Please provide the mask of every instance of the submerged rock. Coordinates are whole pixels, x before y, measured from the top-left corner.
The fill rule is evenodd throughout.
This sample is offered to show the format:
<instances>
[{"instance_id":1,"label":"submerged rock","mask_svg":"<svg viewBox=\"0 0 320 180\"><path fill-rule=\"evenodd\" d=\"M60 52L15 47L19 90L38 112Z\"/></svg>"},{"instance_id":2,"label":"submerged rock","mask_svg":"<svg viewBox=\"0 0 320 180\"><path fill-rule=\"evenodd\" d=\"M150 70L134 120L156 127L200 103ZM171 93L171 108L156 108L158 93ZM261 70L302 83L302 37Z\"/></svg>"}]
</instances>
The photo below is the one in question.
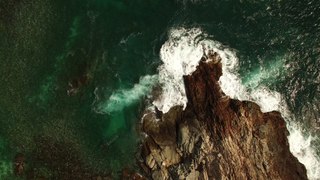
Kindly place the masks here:
<instances>
[{"instance_id":1,"label":"submerged rock","mask_svg":"<svg viewBox=\"0 0 320 180\"><path fill-rule=\"evenodd\" d=\"M22 176L25 170L25 156L23 154L19 153L17 154L16 155L14 161L14 174L18 176Z\"/></svg>"},{"instance_id":2,"label":"submerged rock","mask_svg":"<svg viewBox=\"0 0 320 180\"><path fill-rule=\"evenodd\" d=\"M218 82L222 72L220 58L217 54L213 53L207 57L203 57L198 66L196 71L189 75L184 77L186 92L188 100L187 106L185 110L179 106L171 108L169 112L159 116L159 112L149 112L143 118L142 131L147 134L146 139L144 140L141 153L143 161L142 165L146 175L153 179L202 179L206 180L219 179L307 179L305 167L290 153L287 137L288 133L285 122L280 113L275 111L271 112L263 113L258 105L252 102L235 100L228 97L221 90Z\"/></svg>"}]
</instances>

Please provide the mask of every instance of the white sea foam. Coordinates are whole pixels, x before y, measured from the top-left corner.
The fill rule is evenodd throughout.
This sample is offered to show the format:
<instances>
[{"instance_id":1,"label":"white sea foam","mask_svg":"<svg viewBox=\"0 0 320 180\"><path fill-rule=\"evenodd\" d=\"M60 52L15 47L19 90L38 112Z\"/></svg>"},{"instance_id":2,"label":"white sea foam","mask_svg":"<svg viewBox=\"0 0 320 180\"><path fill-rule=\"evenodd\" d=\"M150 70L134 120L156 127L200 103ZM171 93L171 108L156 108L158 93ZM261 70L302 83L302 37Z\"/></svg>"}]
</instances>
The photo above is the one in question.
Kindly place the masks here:
<instances>
[{"instance_id":1,"label":"white sea foam","mask_svg":"<svg viewBox=\"0 0 320 180\"><path fill-rule=\"evenodd\" d=\"M152 89L152 87L156 84L158 79L158 75L148 75L141 77L139 83L135 84L131 89L120 89L114 92L105 103L100 103L96 109L97 112L102 113L109 113L117 111L120 111L141 99L141 97L142 97L151 93ZM96 97L97 99L97 94Z\"/></svg>"},{"instance_id":2,"label":"white sea foam","mask_svg":"<svg viewBox=\"0 0 320 180\"><path fill-rule=\"evenodd\" d=\"M207 35L198 28L189 29L181 28L177 29L172 29L169 33L169 38L167 42L165 42L160 51L160 56L163 63L159 68L159 80L162 85L163 83L163 94L152 103L165 113L173 106L180 105L186 107L187 101L183 80L183 75L188 75L195 71L201 57L210 50L212 50L220 55L222 59L223 71L223 75L220 79L220 84L222 89L225 93L233 98L244 100L249 99L250 97L245 88L241 83L240 77L237 72L239 67L239 61L234 51L228 48L224 48L222 44L213 40L207 39Z\"/></svg>"},{"instance_id":3,"label":"white sea foam","mask_svg":"<svg viewBox=\"0 0 320 180\"><path fill-rule=\"evenodd\" d=\"M300 162L304 164L307 170L307 174L309 179L312 180L319 180L320 176L320 160L319 162L320 157L316 155L316 152L311 147L311 143L313 139L314 138L310 135L303 135L302 130L297 124L293 124L290 126L289 124L288 128L290 133L290 135L288 138L290 146L290 150L293 154L295 156L299 159Z\"/></svg>"},{"instance_id":4,"label":"white sea foam","mask_svg":"<svg viewBox=\"0 0 320 180\"><path fill-rule=\"evenodd\" d=\"M225 47L219 42L209 39L207 35L198 28L187 29L183 28L179 28L170 30L168 41L164 43L161 49L160 54L163 64L159 68L159 81L162 85L163 89L162 95L152 103L165 113L173 106L178 105L186 106L187 102L183 80L183 75L191 74L196 68L200 59L205 51L213 50L219 54L222 60L223 75L221 77L219 82L222 89L226 94L232 98L243 100L250 100L255 102L260 105L262 111L266 112L275 110L280 111L288 123L287 123L290 133L289 140L291 152L306 166L309 179L315 179L319 177L320 167L319 158L310 146L311 138L310 136L304 136L298 126L292 119L291 114L288 110L287 106L280 93L271 90L267 87L260 85L253 90L249 91L242 83L238 72L239 64L239 59L237 58L235 50Z\"/></svg>"},{"instance_id":5,"label":"white sea foam","mask_svg":"<svg viewBox=\"0 0 320 180\"><path fill-rule=\"evenodd\" d=\"M197 42L197 37L203 33L198 29L193 29L189 30L183 29L174 29L169 32L169 39L162 47L160 51L160 56L163 63L159 68L159 81L162 85L162 95L152 103L164 112L168 112L171 107L177 105L182 105L186 107L187 100L183 80L183 75L187 75L195 71L197 65L199 61L203 54L201 46Z\"/></svg>"}]
</instances>

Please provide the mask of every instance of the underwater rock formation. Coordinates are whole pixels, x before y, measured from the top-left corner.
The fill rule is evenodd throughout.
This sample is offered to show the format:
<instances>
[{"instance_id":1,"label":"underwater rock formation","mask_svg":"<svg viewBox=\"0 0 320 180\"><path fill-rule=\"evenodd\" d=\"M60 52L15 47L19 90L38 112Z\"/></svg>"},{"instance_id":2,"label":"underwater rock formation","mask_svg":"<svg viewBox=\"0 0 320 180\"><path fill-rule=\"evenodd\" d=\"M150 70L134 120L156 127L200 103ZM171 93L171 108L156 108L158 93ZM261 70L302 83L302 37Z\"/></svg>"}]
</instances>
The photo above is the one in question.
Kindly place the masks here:
<instances>
[{"instance_id":1,"label":"underwater rock formation","mask_svg":"<svg viewBox=\"0 0 320 180\"><path fill-rule=\"evenodd\" d=\"M152 179L185 179L189 180L200 179L208 180L217 179L307 179L306 170L304 166L290 152L287 138L288 132L285 122L280 113L275 111L263 113L258 105L253 102L232 99L224 94L220 88L218 80L222 74L221 59L216 53L211 53L210 55L202 57L196 70L190 75L184 77L184 80L188 102L187 106L184 111L182 106L178 106L172 107L169 112L159 116L159 112L148 111L143 117L142 126L142 131L147 135L142 145L141 153L142 161L141 166L147 176Z\"/></svg>"}]
</instances>

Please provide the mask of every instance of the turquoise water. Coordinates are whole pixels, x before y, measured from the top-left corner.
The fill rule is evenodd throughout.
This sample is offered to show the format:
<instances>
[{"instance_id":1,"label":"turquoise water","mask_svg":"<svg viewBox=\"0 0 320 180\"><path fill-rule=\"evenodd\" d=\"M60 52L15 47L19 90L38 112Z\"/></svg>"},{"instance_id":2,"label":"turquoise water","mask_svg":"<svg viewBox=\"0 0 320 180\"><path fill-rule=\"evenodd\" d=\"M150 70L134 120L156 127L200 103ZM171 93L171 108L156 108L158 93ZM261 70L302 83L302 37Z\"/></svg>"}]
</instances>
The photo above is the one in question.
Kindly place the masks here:
<instances>
[{"instance_id":1,"label":"turquoise water","mask_svg":"<svg viewBox=\"0 0 320 180\"><path fill-rule=\"evenodd\" d=\"M49 178L63 177L56 171L57 167L66 172L71 171L65 164L78 165L92 174L110 174L117 177L123 168L138 169L135 160L140 135L136 130L146 104L145 99L157 82L157 67L161 64L159 53L161 47L167 39L167 33L172 27L200 28L212 38L231 48L235 49L240 60L240 74L244 85L253 89L260 85L264 85L283 94L290 109L297 118L306 133L312 133L317 140L320 125L319 104L320 91L319 87L320 79L319 74L320 2L313 0L303 2L294 0L280 1L178 1L140 0L136 1L122 0L80 0L60 1L46 0L18 1L0 0L0 58L1 62L0 115L0 178L12 177L12 163L17 152L25 154L26 160L26 172L23 177L27 177L29 171L34 170L38 176ZM60 154L72 154L72 159L61 162L56 156ZM319 141L315 140L313 146L320 154ZM61 149L54 153L47 149L53 146Z\"/></svg>"}]
</instances>

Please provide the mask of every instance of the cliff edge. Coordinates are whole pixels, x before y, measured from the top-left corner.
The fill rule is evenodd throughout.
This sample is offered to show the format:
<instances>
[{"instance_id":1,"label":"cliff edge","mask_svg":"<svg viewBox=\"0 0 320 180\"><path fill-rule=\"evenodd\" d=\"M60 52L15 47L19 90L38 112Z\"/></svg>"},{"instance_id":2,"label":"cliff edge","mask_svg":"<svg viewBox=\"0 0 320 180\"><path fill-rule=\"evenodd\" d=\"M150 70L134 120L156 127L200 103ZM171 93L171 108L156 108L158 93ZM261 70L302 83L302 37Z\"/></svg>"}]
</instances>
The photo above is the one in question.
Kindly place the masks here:
<instances>
[{"instance_id":1,"label":"cliff edge","mask_svg":"<svg viewBox=\"0 0 320 180\"><path fill-rule=\"evenodd\" d=\"M297 179L302 180L307 178L305 167L290 153L287 137L288 133L285 122L280 113L274 111L265 113L261 112L260 107L254 102L234 100L225 95L220 88L218 81L222 73L221 60L217 53L212 53L207 56L202 57L196 70L190 75L184 77L184 80L188 102L187 106L184 111L182 106L178 106L172 107L168 113L163 114L157 110L153 111L149 111L144 115L142 123L142 130L146 135L141 150L141 166L145 173L149 178L157 180L168 179L185 179L190 180L201 179L205 180L222 179L287 179L293 180Z\"/></svg>"}]
</instances>

